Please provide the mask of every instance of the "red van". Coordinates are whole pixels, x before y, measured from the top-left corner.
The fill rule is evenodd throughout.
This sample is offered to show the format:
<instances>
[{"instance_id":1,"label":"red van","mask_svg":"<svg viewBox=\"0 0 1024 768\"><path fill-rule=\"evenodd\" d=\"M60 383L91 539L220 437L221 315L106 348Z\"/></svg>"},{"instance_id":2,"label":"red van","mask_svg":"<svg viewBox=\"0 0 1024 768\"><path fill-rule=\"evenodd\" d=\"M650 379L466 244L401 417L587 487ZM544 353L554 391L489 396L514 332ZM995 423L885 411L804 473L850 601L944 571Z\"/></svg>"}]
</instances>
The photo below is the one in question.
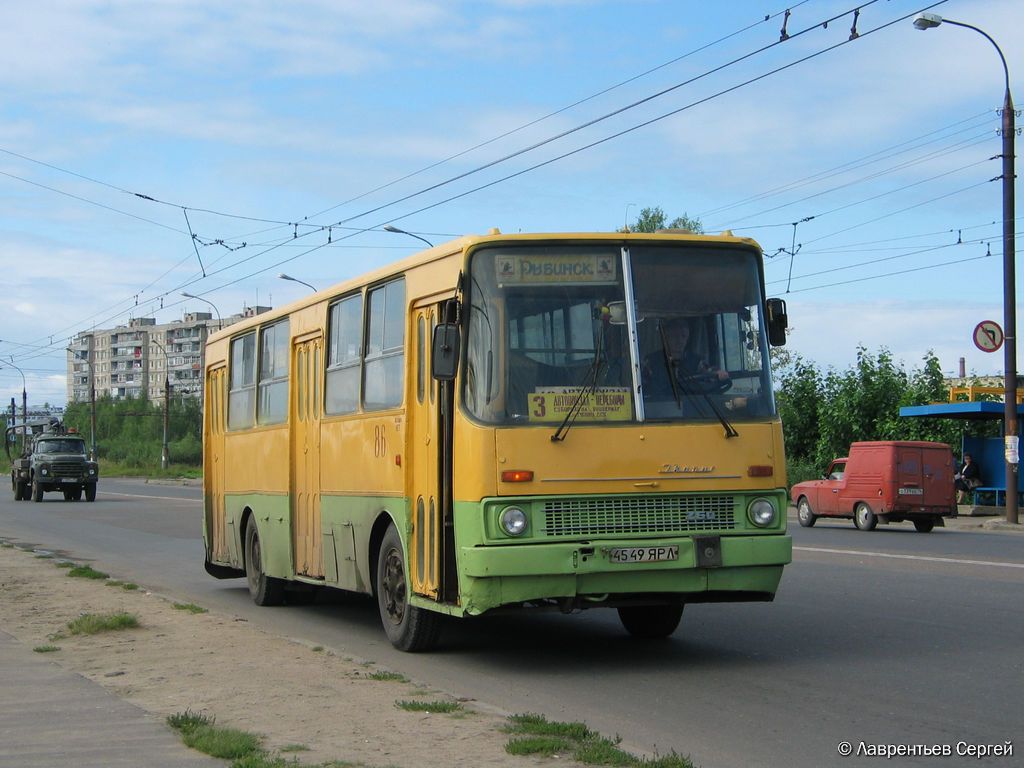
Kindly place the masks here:
<instances>
[{"instance_id":1,"label":"red van","mask_svg":"<svg viewBox=\"0 0 1024 768\"><path fill-rule=\"evenodd\" d=\"M799 523L805 527L813 526L818 517L852 518L857 528L866 531L873 530L878 523L912 521L918 532L930 532L935 525L944 526L943 518L956 515L953 454L950 447L942 443L915 441L853 442L848 457L833 459L823 479L796 483L789 493L797 508Z\"/></svg>"}]
</instances>

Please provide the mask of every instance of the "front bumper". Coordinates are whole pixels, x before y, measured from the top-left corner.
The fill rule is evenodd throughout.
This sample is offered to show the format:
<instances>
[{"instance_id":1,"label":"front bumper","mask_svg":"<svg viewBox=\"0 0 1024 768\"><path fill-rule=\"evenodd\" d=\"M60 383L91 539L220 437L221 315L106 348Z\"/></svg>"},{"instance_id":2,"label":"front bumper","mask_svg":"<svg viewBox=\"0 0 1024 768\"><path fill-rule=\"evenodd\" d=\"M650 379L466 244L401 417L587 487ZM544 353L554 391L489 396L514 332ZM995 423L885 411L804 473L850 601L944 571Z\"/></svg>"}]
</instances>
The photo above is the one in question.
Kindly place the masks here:
<instances>
[{"instance_id":1,"label":"front bumper","mask_svg":"<svg viewBox=\"0 0 1024 768\"><path fill-rule=\"evenodd\" d=\"M461 547L458 553L464 578L461 586L463 608L467 613L478 614L497 607L539 600L581 597L595 604L618 595L672 595L695 601L742 599L771 599L777 589L784 565L792 561L792 539L786 534L734 535L707 537L719 541L720 559L711 567L699 567L696 542L705 538L671 537L653 539L615 540L614 547L679 547L678 560L640 563L615 563L608 556L609 544L600 542Z\"/></svg>"}]
</instances>

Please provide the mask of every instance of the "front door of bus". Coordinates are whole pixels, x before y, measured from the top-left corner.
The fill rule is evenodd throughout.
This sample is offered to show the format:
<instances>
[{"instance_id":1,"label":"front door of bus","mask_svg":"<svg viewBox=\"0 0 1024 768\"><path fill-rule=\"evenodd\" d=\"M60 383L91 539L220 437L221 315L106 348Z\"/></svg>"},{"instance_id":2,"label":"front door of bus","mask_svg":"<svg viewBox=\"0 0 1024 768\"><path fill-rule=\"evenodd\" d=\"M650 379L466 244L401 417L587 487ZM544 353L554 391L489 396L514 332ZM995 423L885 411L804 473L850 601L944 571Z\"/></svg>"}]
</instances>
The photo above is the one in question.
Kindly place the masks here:
<instances>
[{"instance_id":1,"label":"front door of bus","mask_svg":"<svg viewBox=\"0 0 1024 768\"><path fill-rule=\"evenodd\" d=\"M323 363L323 336L296 338L293 348L292 394L291 417L292 433L291 500L295 570L297 574L313 578L324 578L320 497L320 432L322 393L321 386Z\"/></svg>"},{"instance_id":2,"label":"front door of bus","mask_svg":"<svg viewBox=\"0 0 1024 768\"><path fill-rule=\"evenodd\" d=\"M437 382L431 377L429 355L432 328L437 322L439 306L433 303L424 303L414 307L415 368L411 369L416 379L410 411L411 420L409 444L412 514L412 529L409 545L410 576L413 592L437 600L439 596L442 536L440 501L440 471L439 452L442 448L438 417L440 404Z\"/></svg>"}]
</instances>

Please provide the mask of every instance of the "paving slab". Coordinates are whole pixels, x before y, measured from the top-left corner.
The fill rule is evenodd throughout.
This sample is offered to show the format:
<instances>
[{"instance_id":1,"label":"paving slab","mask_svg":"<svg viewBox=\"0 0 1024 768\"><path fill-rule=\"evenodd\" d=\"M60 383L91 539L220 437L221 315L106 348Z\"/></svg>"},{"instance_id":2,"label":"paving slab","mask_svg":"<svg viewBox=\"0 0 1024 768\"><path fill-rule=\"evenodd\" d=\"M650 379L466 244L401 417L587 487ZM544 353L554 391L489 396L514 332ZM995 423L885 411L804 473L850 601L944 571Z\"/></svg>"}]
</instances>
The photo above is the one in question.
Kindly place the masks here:
<instances>
[{"instance_id":1,"label":"paving slab","mask_svg":"<svg viewBox=\"0 0 1024 768\"><path fill-rule=\"evenodd\" d=\"M0 629L0 768L218 768L228 764L189 749L163 719L121 699L94 682L62 667L25 646Z\"/></svg>"}]
</instances>

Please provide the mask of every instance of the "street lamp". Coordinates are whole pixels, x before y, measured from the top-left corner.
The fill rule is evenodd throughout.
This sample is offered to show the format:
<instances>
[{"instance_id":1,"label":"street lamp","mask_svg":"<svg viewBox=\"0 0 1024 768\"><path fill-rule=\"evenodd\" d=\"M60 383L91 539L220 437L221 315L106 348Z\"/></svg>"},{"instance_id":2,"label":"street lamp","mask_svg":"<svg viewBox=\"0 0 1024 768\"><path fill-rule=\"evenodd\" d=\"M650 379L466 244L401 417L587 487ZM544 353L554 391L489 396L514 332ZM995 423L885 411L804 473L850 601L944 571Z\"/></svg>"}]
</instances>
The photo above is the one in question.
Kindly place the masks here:
<instances>
[{"instance_id":1,"label":"street lamp","mask_svg":"<svg viewBox=\"0 0 1024 768\"><path fill-rule=\"evenodd\" d=\"M1016 321L1015 302L1015 245L1014 224L1015 212L1014 187L1015 119L1007 63L1001 50L992 37L978 27L948 19L936 14L922 13L913 22L916 29L925 30L936 27L944 23L966 28L979 33L991 43L999 55L1005 74L1005 91L1002 118L1003 267L1004 343L1004 439L1006 502L1006 520L1015 525L1018 521L1018 485L1019 437L1017 410Z\"/></svg>"},{"instance_id":2,"label":"street lamp","mask_svg":"<svg viewBox=\"0 0 1024 768\"><path fill-rule=\"evenodd\" d=\"M190 298L202 301L210 305L216 313L218 318L218 330L222 330L223 326L221 315L219 310L213 302L205 298L185 292L180 293L183 297Z\"/></svg>"},{"instance_id":3,"label":"street lamp","mask_svg":"<svg viewBox=\"0 0 1024 768\"><path fill-rule=\"evenodd\" d=\"M20 368L13 363L13 356L11 356L10 362L6 364L18 371L21 375L23 383L22 398L22 431L23 447L27 436L27 392L26 381L24 373Z\"/></svg>"},{"instance_id":4,"label":"street lamp","mask_svg":"<svg viewBox=\"0 0 1024 768\"><path fill-rule=\"evenodd\" d=\"M284 273L279 273L278 278L283 280L296 282L306 286L315 292L318 290L315 287L307 282L288 275Z\"/></svg>"},{"instance_id":5,"label":"street lamp","mask_svg":"<svg viewBox=\"0 0 1024 768\"><path fill-rule=\"evenodd\" d=\"M411 232L406 231L388 224L383 226L383 230L393 233L405 234L425 242L428 246L433 247L432 243L424 238Z\"/></svg>"},{"instance_id":6,"label":"street lamp","mask_svg":"<svg viewBox=\"0 0 1024 768\"><path fill-rule=\"evenodd\" d=\"M636 207L638 203L627 203L625 208L624 219L624 224L623 231L628 231L629 228L628 223L628 216L630 207Z\"/></svg>"}]
</instances>

